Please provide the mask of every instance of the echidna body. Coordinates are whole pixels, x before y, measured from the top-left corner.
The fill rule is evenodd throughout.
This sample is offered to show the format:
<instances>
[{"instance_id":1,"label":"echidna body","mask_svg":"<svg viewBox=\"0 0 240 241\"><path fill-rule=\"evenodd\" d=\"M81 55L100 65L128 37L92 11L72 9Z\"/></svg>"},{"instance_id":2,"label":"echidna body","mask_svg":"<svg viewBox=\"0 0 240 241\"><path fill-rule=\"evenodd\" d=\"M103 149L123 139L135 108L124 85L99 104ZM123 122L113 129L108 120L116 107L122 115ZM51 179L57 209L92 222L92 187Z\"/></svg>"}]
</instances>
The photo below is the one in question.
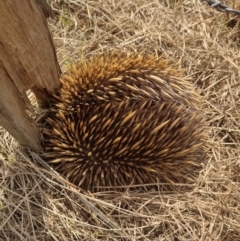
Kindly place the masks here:
<instances>
[{"instance_id":1,"label":"echidna body","mask_svg":"<svg viewBox=\"0 0 240 241\"><path fill-rule=\"evenodd\" d=\"M134 184L156 183L157 179L162 182L168 182L175 181L182 177L189 169L197 164L200 150L203 143L203 119L199 110L201 106L201 101L193 86L188 80L183 78L181 70L175 70L166 60L153 56L140 56L133 54L129 55L113 53L102 55L97 55L86 61L73 65L72 69L61 78L61 86L56 94L51 98L51 108L48 112L47 125L44 129L44 147L46 160L54 166L56 170L73 183L87 189L92 189L101 186L118 186Z\"/></svg>"}]
</instances>

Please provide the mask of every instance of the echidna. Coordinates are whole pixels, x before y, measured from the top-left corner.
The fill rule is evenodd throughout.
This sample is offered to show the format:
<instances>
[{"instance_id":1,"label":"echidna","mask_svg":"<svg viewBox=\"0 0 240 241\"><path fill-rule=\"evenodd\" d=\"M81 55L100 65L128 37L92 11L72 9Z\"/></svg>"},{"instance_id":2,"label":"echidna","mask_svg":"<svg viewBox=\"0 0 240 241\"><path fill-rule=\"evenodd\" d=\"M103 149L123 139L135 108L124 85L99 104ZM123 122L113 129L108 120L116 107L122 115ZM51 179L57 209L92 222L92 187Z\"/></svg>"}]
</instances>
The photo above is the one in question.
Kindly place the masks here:
<instances>
[{"instance_id":1,"label":"echidna","mask_svg":"<svg viewBox=\"0 0 240 241\"><path fill-rule=\"evenodd\" d=\"M199 154L204 141L204 122L200 112L201 100L190 81L182 76L182 70L174 70L174 67L161 57L132 54L113 53L97 55L72 66L71 70L62 76L60 89L50 98L51 107L48 113L47 124L43 131L45 156L46 160L55 167L55 169L73 183L88 190L102 186L111 186L135 184L156 183L157 179L162 182L173 182L184 176L187 171L198 163Z\"/></svg>"}]
</instances>

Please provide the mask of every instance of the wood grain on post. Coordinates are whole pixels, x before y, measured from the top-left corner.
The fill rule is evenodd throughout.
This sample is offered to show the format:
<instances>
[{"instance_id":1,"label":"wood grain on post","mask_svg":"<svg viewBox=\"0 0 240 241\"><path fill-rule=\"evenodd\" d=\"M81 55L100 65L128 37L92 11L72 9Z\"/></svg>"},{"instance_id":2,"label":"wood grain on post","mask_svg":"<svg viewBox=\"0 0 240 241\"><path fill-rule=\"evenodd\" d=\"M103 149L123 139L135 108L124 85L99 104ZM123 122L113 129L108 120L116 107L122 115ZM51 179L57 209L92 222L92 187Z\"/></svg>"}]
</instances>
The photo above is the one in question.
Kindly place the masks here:
<instances>
[{"instance_id":1,"label":"wood grain on post","mask_svg":"<svg viewBox=\"0 0 240 241\"><path fill-rule=\"evenodd\" d=\"M57 60L56 54L51 35L48 29L46 20L43 13L35 0L5 0L0 2L0 124L22 145L30 148L36 151L40 151L39 142L40 135L35 121L28 115L26 111L31 109L30 102L27 97L26 91L31 88L40 102L46 100L48 93L54 91L59 84L60 69Z\"/></svg>"}]
</instances>

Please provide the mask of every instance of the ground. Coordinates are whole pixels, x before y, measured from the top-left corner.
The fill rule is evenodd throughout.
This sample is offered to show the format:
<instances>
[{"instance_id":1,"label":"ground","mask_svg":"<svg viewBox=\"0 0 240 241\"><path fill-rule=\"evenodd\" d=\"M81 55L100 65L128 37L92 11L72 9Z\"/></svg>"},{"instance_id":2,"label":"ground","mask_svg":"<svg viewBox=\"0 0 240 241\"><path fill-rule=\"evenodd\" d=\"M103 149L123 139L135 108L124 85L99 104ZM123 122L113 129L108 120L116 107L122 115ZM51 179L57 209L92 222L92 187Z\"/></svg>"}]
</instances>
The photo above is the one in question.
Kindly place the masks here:
<instances>
[{"instance_id":1,"label":"ground","mask_svg":"<svg viewBox=\"0 0 240 241\"><path fill-rule=\"evenodd\" d=\"M240 84L239 80L240 52L240 22L237 16L220 12L208 6L205 1L195 0L98 0L92 1L70 0L53 0L49 2L55 12L55 17L48 20L50 30L53 36L61 68L64 72L71 63L95 53L115 49L126 52L151 53L170 59L185 69L185 75L190 77L203 98L205 103L203 113L207 118L209 126L208 137L209 146L206 150L206 156L201 162L201 169L197 177L189 183L178 183L172 191L166 191L163 185L159 184L159 191L151 190L146 193L128 190L114 193L103 192L93 193L80 192L63 180L55 173L40 167L23 154L17 144L7 132L0 127L0 240L159 240L194 240L198 241L213 240L240 240ZM240 9L240 4L234 4L230 1L223 2L236 9ZM31 153L34 160L40 160L36 154Z\"/></svg>"}]
</instances>

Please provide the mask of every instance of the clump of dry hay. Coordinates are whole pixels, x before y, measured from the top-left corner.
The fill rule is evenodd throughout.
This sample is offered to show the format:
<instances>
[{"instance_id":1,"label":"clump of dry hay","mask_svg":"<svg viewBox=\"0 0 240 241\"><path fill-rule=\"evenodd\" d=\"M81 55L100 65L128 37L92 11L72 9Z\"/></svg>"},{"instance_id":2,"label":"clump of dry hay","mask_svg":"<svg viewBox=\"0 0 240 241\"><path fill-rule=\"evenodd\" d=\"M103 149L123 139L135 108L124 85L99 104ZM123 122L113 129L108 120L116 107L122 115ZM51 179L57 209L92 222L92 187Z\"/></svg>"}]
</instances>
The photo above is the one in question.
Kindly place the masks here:
<instances>
[{"instance_id":1,"label":"clump of dry hay","mask_svg":"<svg viewBox=\"0 0 240 241\"><path fill-rule=\"evenodd\" d=\"M163 55L168 58L178 60L182 67L186 68L186 73L192 76L194 82L199 88L205 100L206 113L210 127L210 142L212 146L207 152L207 156L202 162L202 170L193 182L177 184L170 193L165 184L159 184L159 189L143 193L128 189L124 192L106 192L90 193L80 192L53 172L40 167L23 155L18 149L16 144L4 130L0 129L1 138L0 143L0 240L150 240L240 240L240 91L239 76L240 56L239 52L240 42L240 22L236 17L217 12L199 0L165 1L151 1L137 0L123 1L97 0L88 4L79 0L57 1L51 3L60 15L49 22L54 37L61 66L66 69L69 62L98 51L103 52L108 49L115 48L124 52L131 50L138 52L145 51ZM32 153L36 161L40 158Z\"/></svg>"}]
</instances>

